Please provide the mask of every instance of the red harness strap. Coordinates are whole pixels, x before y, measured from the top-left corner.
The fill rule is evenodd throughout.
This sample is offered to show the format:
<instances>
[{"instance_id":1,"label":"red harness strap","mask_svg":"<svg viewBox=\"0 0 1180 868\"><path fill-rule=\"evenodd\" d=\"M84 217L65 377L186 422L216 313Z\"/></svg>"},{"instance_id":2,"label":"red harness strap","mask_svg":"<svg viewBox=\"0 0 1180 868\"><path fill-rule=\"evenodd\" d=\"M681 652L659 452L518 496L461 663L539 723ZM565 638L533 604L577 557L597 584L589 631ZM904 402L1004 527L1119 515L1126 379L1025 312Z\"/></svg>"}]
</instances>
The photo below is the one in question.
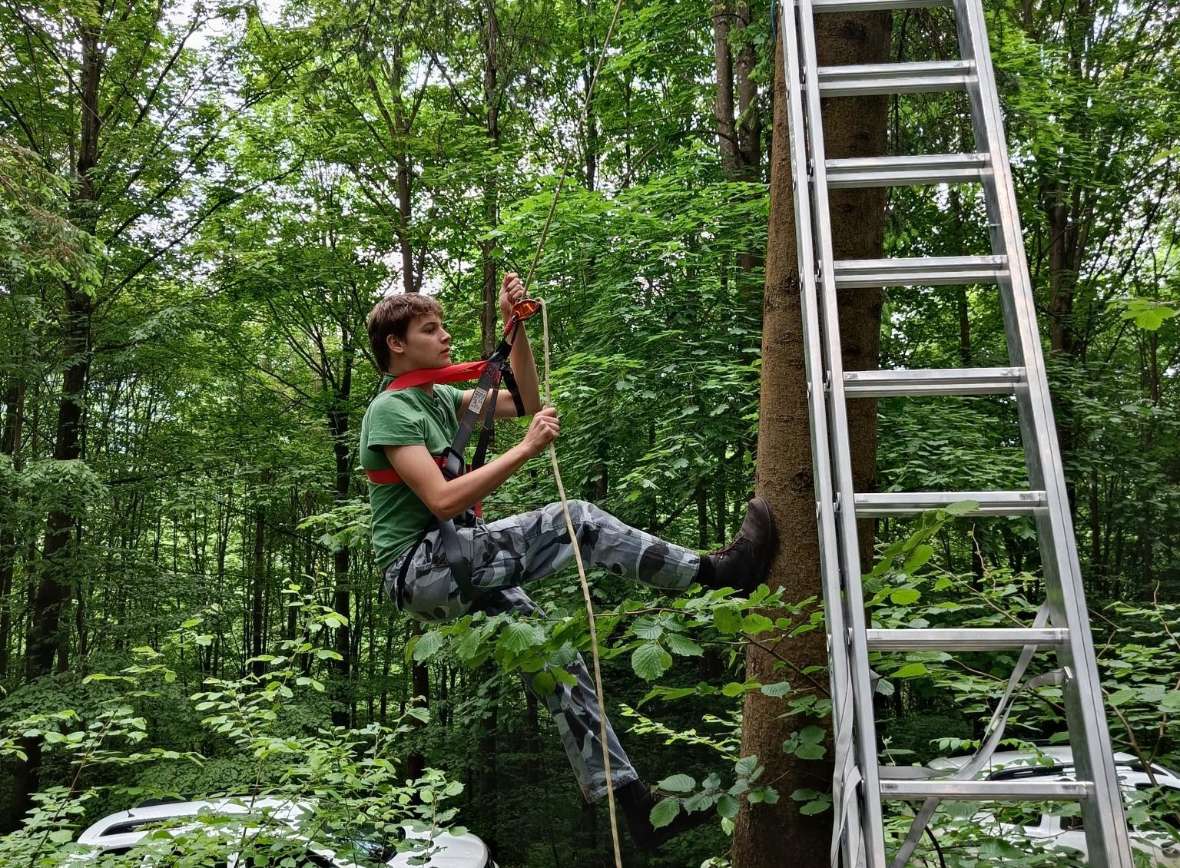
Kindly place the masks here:
<instances>
[{"instance_id":1,"label":"red harness strap","mask_svg":"<svg viewBox=\"0 0 1180 868\"><path fill-rule=\"evenodd\" d=\"M373 470L371 469L366 469L366 474L369 480L375 484L401 484L403 480L393 467ZM446 460L439 456L435 456L434 460L437 466L442 467Z\"/></svg>"},{"instance_id":2,"label":"red harness strap","mask_svg":"<svg viewBox=\"0 0 1180 868\"><path fill-rule=\"evenodd\" d=\"M437 368L424 368L404 373L390 382L386 389L391 391L434 383L445 383L469 381L479 379L487 365L486 359L472 362L465 362Z\"/></svg>"},{"instance_id":3,"label":"red harness strap","mask_svg":"<svg viewBox=\"0 0 1180 868\"><path fill-rule=\"evenodd\" d=\"M366 474L370 482L380 485L401 484L403 480L393 467L374 470L366 469ZM482 517L482 502L477 502L473 508L477 517ZM434 462L441 468L445 463L445 459L440 456L434 456Z\"/></svg>"}]
</instances>

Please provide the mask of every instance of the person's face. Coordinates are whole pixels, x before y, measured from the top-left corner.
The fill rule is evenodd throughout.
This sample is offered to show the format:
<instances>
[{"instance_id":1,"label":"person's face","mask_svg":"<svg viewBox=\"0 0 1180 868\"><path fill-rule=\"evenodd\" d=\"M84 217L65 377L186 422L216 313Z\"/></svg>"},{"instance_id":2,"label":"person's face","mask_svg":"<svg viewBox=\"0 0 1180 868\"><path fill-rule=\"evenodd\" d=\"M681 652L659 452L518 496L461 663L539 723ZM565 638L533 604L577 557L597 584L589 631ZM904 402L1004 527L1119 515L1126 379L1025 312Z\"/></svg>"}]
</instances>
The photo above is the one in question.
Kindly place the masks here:
<instances>
[{"instance_id":1,"label":"person's face","mask_svg":"<svg viewBox=\"0 0 1180 868\"><path fill-rule=\"evenodd\" d=\"M435 314L426 314L414 318L408 327L405 341L401 341L392 335L387 338L392 364L405 371L427 368L443 367L450 364L451 336L443 327L441 319Z\"/></svg>"}]
</instances>

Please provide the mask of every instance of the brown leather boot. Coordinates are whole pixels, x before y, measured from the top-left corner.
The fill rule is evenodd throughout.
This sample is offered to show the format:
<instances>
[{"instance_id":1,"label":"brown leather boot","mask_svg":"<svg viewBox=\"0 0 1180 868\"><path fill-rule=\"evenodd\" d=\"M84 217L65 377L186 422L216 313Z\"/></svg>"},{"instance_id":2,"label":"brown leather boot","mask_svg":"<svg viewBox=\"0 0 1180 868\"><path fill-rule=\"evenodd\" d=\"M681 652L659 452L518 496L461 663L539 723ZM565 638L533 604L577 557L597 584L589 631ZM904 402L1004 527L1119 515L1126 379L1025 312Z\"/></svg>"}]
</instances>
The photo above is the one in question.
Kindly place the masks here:
<instances>
[{"instance_id":1,"label":"brown leather boot","mask_svg":"<svg viewBox=\"0 0 1180 868\"><path fill-rule=\"evenodd\" d=\"M696 580L707 588L735 587L748 593L765 581L769 571L771 560L777 548L777 532L768 503L762 497L755 497L748 503L746 516L736 538L727 547L702 556L700 569Z\"/></svg>"}]
</instances>

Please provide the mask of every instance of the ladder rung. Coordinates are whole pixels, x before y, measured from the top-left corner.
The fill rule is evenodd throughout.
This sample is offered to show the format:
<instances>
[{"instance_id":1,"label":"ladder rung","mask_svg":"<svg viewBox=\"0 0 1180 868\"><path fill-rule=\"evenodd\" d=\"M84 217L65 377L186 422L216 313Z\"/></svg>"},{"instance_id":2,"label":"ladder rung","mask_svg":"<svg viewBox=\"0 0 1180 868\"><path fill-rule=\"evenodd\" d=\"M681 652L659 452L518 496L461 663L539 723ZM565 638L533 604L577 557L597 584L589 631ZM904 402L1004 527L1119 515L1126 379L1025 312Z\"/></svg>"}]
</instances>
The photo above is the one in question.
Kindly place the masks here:
<instances>
[{"instance_id":1,"label":"ladder rung","mask_svg":"<svg viewBox=\"0 0 1180 868\"><path fill-rule=\"evenodd\" d=\"M988 164L988 155L980 153L838 159L825 161L828 186L833 189L951 183L982 182L982 174Z\"/></svg>"},{"instance_id":2,"label":"ladder rung","mask_svg":"<svg viewBox=\"0 0 1180 868\"><path fill-rule=\"evenodd\" d=\"M914 651L931 650L954 651L989 651L1021 648L1027 645L1046 646L1059 646L1067 643L1069 631L1063 628L973 628L951 629L940 628L924 629L870 629L866 631L868 651Z\"/></svg>"},{"instance_id":3,"label":"ladder rung","mask_svg":"<svg viewBox=\"0 0 1180 868\"><path fill-rule=\"evenodd\" d=\"M972 61L954 60L875 64L855 64L819 67L817 71L820 94L824 97L933 92L965 89L975 76L975 67Z\"/></svg>"},{"instance_id":4,"label":"ladder rung","mask_svg":"<svg viewBox=\"0 0 1180 868\"><path fill-rule=\"evenodd\" d=\"M880 784L882 799L921 799L932 797L953 800L1000 800L1023 801L1052 800L1082 800L1092 797L1094 789L1092 782L1059 781L987 781L921 780L891 780L881 779Z\"/></svg>"},{"instance_id":5,"label":"ladder rung","mask_svg":"<svg viewBox=\"0 0 1180 868\"><path fill-rule=\"evenodd\" d=\"M975 501L980 504L973 514L1010 516L1029 515L1047 505L1047 499L1044 491L983 491L979 492L911 492L859 493L855 495L856 515L862 517L907 515L944 507L960 501Z\"/></svg>"},{"instance_id":6,"label":"ladder rung","mask_svg":"<svg viewBox=\"0 0 1180 868\"><path fill-rule=\"evenodd\" d=\"M848 398L863 398L921 396L967 396L1001 394L1013 394L1017 386L1025 381L1025 370L1018 367L1000 368L928 369L851 371L844 373L844 391Z\"/></svg>"},{"instance_id":7,"label":"ladder rung","mask_svg":"<svg viewBox=\"0 0 1180 868\"><path fill-rule=\"evenodd\" d=\"M885 11L903 9L926 8L952 6L950 0L812 0L813 11L817 13L830 12L839 13Z\"/></svg>"},{"instance_id":8,"label":"ladder rung","mask_svg":"<svg viewBox=\"0 0 1180 868\"><path fill-rule=\"evenodd\" d=\"M899 258L856 260L837 260L834 265L834 279L837 288L859 288L918 285L954 285L996 282L1007 274L1007 258L1002 256L964 256L956 257Z\"/></svg>"}]
</instances>

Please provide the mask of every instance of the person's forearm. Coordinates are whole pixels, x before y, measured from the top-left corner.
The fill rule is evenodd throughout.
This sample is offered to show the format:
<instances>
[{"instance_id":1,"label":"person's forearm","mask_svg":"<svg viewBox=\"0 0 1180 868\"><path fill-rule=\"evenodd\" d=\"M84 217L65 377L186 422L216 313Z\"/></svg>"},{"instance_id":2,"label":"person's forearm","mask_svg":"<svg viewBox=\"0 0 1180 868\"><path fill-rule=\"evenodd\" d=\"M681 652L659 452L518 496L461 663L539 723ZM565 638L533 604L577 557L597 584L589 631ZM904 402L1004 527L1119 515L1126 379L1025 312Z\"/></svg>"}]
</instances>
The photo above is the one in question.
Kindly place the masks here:
<instances>
[{"instance_id":1,"label":"person's forearm","mask_svg":"<svg viewBox=\"0 0 1180 868\"><path fill-rule=\"evenodd\" d=\"M446 483L442 500L436 514L442 521L459 515L495 490L527 461L530 456L521 444L517 444L493 460L481 467L464 474Z\"/></svg>"},{"instance_id":2,"label":"person's forearm","mask_svg":"<svg viewBox=\"0 0 1180 868\"><path fill-rule=\"evenodd\" d=\"M513 344L510 356L510 365L520 392L526 415L532 415L541 409L537 368L523 323Z\"/></svg>"}]
</instances>

